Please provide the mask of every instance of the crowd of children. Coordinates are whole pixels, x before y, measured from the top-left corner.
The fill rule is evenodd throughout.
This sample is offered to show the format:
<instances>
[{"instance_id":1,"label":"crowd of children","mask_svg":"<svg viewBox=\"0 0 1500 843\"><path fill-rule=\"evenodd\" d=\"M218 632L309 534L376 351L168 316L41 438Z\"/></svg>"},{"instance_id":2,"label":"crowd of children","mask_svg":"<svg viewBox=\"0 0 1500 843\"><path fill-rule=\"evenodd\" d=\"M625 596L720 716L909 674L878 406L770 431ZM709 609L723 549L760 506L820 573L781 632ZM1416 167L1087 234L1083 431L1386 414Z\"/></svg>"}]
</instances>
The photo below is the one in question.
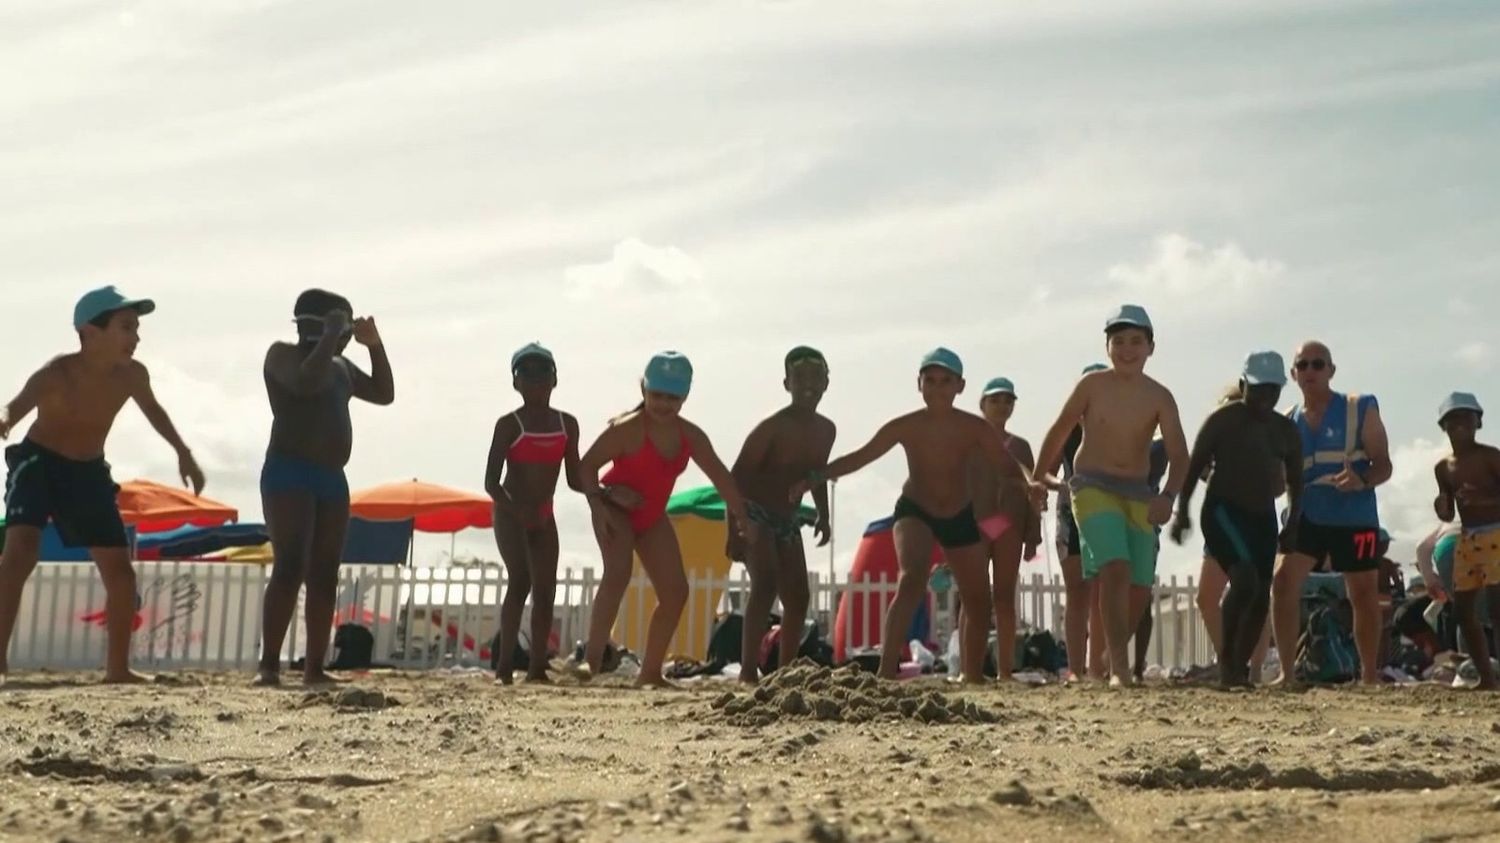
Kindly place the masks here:
<instances>
[{"instance_id":1,"label":"crowd of children","mask_svg":"<svg viewBox=\"0 0 1500 843\"><path fill-rule=\"evenodd\" d=\"M663 659L689 595L680 550L666 508L677 478L693 461L717 489L729 513L728 557L746 565L751 579L740 680L758 681L756 650L773 602L781 600L784 624L800 629L810 603L798 508L810 492L817 512L814 534L825 544L831 534L827 482L856 472L900 446L909 470L892 512L900 580L886 617L879 674L896 677L905 631L925 594L934 546L941 548L961 600L959 681L981 683L991 616L997 629L1000 678L1013 670L1017 570L1042 544L1040 515L1056 492L1059 549L1067 592L1066 645L1078 674L1130 685L1129 642L1141 643L1163 529L1179 544L1193 526L1190 504L1198 482L1208 479L1198 523L1205 546L1205 598L1218 610L1212 632L1225 686L1249 684L1268 639L1297 640L1302 580L1326 563L1343 576L1352 607L1363 683L1378 682L1380 618L1378 568L1383 551L1374 490L1392 476L1387 438L1375 397L1334 392L1332 352L1317 341L1299 346L1290 366L1273 350L1247 356L1235 390L1204 420L1189 450L1174 395L1143 371L1155 350L1154 326L1143 307L1123 304L1103 325L1107 362L1086 367L1037 449L1006 429L1018 396L1011 379L989 379L972 414L956 405L967 384L959 355L937 347L917 363L918 408L885 422L861 448L830 460L837 429L817 408L829 384L829 363L817 349L799 345L783 359L788 404L752 428L730 468L702 429L681 415L694 376L687 356L666 350L646 362L637 407L614 418L582 454L578 419L550 406L558 370L552 353L536 342L515 351L509 368L522 404L495 424L483 485L494 502L494 533L509 579L501 606L497 679L509 685L523 608L530 599L532 642L548 641L559 558L553 500L560 477L587 499L603 565L580 674L603 670L608 636L638 557L656 595L639 682L664 685ZM141 681L128 667L135 579L104 446L115 416L132 399L177 454L183 482L201 492L204 475L151 391L149 373L135 358L139 323L156 305L106 286L83 295L73 313L81 348L47 362L0 411L0 438L32 410L38 417L21 442L6 448L5 543L0 565L0 682L24 584L37 563L42 529L52 522L66 545L89 548L107 592L107 682ZM301 588L307 589L305 684L333 682L317 655L327 651L338 565L349 515L350 399L388 406L395 398L393 373L373 317L358 317L346 297L310 289L294 302L295 341L271 344L262 367L273 423L261 477L262 501L275 559L265 598L259 684L279 684L281 647ZM1500 622L1500 451L1474 440L1484 412L1472 393L1452 393L1437 413L1453 451L1436 465L1436 515L1455 526L1451 591L1484 689L1496 688L1479 606ZM1290 374L1303 400L1287 413L1276 411ZM351 340L368 348L369 373L343 355ZM532 659L526 679L548 681L546 660ZM795 657L798 636L782 637L780 664Z\"/></svg>"}]
</instances>

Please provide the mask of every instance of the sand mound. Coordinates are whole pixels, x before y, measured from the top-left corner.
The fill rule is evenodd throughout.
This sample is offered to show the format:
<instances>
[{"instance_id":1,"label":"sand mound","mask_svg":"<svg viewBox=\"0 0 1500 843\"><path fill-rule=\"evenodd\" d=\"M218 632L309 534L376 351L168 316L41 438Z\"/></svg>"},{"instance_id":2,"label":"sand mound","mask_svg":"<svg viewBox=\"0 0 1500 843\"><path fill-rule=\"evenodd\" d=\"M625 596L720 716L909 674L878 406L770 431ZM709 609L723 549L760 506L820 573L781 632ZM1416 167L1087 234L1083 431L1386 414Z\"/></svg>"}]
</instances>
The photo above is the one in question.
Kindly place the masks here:
<instances>
[{"instance_id":1,"label":"sand mound","mask_svg":"<svg viewBox=\"0 0 1500 843\"><path fill-rule=\"evenodd\" d=\"M1365 791L1418 790L1446 787L1450 781L1425 769L1391 766L1384 766L1361 769L1338 769L1325 773L1307 766L1295 766L1276 770L1261 762L1241 763L1228 762L1217 766L1206 765L1197 753L1187 753L1174 760L1153 764L1114 775L1111 779L1120 784L1147 790L1224 789L1247 790L1282 789L1306 789L1328 791Z\"/></svg>"},{"instance_id":2,"label":"sand mound","mask_svg":"<svg viewBox=\"0 0 1500 843\"><path fill-rule=\"evenodd\" d=\"M293 707L301 709L323 706L331 707L339 711L376 711L401 705L395 697L379 691L354 688L345 688L337 690L316 691L305 694Z\"/></svg>"},{"instance_id":3,"label":"sand mound","mask_svg":"<svg viewBox=\"0 0 1500 843\"><path fill-rule=\"evenodd\" d=\"M856 723L884 720L913 720L924 723L997 723L1001 718L1000 713L969 700L954 698L936 691L895 682L882 681L852 663L834 670L800 659L791 665L772 674L751 692L740 694L726 692L712 702L712 708L735 725L759 726L786 719L804 719Z\"/></svg>"}]
</instances>

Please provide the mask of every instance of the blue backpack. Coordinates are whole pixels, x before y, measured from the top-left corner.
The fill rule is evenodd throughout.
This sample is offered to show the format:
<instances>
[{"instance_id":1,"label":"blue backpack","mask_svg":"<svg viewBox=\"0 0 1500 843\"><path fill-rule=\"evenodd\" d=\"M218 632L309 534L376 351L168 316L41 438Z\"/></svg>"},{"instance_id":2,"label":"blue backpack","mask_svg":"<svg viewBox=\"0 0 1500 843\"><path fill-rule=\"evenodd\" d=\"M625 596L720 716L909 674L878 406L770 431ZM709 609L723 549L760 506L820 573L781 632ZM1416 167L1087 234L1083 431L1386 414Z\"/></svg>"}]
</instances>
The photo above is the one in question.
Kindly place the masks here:
<instances>
[{"instance_id":1,"label":"blue backpack","mask_svg":"<svg viewBox=\"0 0 1500 843\"><path fill-rule=\"evenodd\" d=\"M1351 607L1347 601L1325 592L1321 597L1321 602L1309 615L1304 632L1298 642L1294 666L1296 678L1301 682L1327 684L1351 682L1359 675L1359 657L1351 631L1352 624Z\"/></svg>"}]
</instances>

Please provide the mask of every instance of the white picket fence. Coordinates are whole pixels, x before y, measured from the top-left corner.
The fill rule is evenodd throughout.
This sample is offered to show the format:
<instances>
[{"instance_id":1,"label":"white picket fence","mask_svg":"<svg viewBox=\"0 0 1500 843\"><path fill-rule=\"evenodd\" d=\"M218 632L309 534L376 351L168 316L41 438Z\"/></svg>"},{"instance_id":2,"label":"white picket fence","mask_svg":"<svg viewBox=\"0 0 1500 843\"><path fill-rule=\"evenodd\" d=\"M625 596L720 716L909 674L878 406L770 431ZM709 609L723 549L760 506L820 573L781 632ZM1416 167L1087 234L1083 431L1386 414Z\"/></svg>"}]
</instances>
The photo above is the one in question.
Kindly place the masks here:
<instances>
[{"instance_id":1,"label":"white picket fence","mask_svg":"<svg viewBox=\"0 0 1500 843\"><path fill-rule=\"evenodd\" d=\"M336 622L352 621L368 627L375 640L374 661L406 669L488 665L488 648L498 624L498 609L505 582L503 567L487 565L440 568L345 566L341 571ZM134 662L143 669L250 670L258 662L262 625L263 594L270 568L253 564L162 562L137 562L139 605L133 644ZM48 563L39 566L26 587L9 655L10 668L93 669L102 664L104 591L91 563ZM1213 654L1195 602L1196 588L1190 577L1180 586L1175 577L1157 585L1150 661L1170 668L1210 662ZM853 647L878 642L876 619L895 593L896 581L828 582L814 573L809 577L812 599L811 614L830 641L841 597L859 608L844 614L844 632ZM689 577L691 595L670 653L703 660L711 633L721 612L742 606L749 584L742 573L725 578ZM561 572L556 601L554 627L564 652L586 637L598 575L591 570ZM1050 630L1061 641L1065 601L1062 580L1034 575L1017 588L1017 617L1022 626ZM639 570L624 599L613 639L639 653L654 596ZM932 597L930 640L945 646L954 623L951 592ZM284 661L303 655L301 604L282 652Z\"/></svg>"}]
</instances>

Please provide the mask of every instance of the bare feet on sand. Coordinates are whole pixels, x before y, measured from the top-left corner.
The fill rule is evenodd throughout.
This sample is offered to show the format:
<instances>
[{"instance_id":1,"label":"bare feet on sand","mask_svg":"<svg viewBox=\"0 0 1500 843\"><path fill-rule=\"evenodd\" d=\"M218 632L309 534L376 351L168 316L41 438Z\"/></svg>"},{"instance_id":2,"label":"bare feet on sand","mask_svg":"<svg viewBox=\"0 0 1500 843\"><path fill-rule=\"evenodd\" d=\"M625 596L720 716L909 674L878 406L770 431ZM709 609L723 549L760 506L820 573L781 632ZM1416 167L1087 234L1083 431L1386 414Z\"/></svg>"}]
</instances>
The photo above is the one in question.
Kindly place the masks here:
<instances>
[{"instance_id":1,"label":"bare feet on sand","mask_svg":"<svg viewBox=\"0 0 1500 843\"><path fill-rule=\"evenodd\" d=\"M514 684L513 674L508 671L498 671L495 675L495 684L502 686L510 686Z\"/></svg>"},{"instance_id":2,"label":"bare feet on sand","mask_svg":"<svg viewBox=\"0 0 1500 843\"><path fill-rule=\"evenodd\" d=\"M120 673L106 673L103 682L106 684L143 684L152 682L151 677L128 670Z\"/></svg>"},{"instance_id":3,"label":"bare feet on sand","mask_svg":"<svg viewBox=\"0 0 1500 843\"><path fill-rule=\"evenodd\" d=\"M303 682L303 686L308 687L316 688L323 687L329 687L347 683L348 680L331 675L323 671L319 671L308 673L304 673Z\"/></svg>"},{"instance_id":4,"label":"bare feet on sand","mask_svg":"<svg viewBox=\"0 0 1500 843\"><path fill-rule=\"evenodd\" d=\"M281 684L279 671L274 669L260 668L251 683L251 687L279 687Z\"/></svg>"},{"instance_id":5,"label":"bare feet on sand","mask_svg":"<svg viewBox=\"0 0 1500 843\"><path fill-rule=\"evenodd\" d=\"M661 676L650 677L643 675L636 679L635 683L636 687L670 690L682 690L681 686L674 683Z\"/></svg>"},{"instance_id":6,"label":"bare feet on sand","mask_svg":"<svg viewBox=\"0 0 1500 843\"><path fill-rule=\"evenodd\" d=\"M550 685L554 683L551 678L545 670L539 671L528 671L525 678L526 684L545 685Z\"/></svg>"}]
</instances>

